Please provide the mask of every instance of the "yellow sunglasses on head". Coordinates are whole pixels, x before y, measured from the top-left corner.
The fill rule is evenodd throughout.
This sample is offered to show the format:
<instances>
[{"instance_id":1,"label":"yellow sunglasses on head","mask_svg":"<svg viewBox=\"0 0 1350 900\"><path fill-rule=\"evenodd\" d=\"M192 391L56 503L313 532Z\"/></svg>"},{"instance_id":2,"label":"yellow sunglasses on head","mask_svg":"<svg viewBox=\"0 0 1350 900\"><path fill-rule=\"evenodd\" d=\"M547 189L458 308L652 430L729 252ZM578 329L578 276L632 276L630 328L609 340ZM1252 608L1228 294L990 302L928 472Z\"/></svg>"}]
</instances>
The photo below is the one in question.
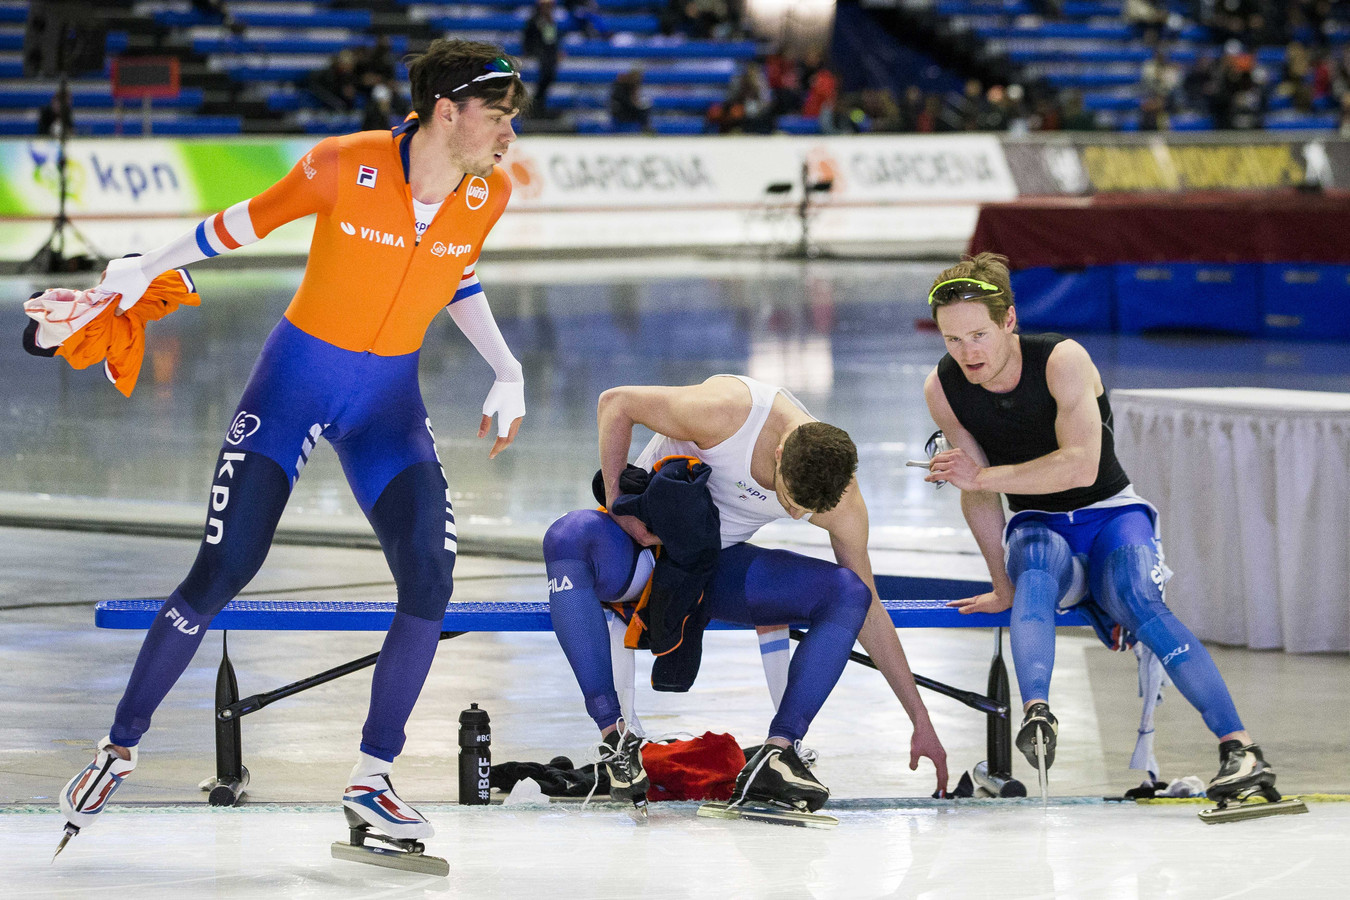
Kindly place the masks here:
<instances>
[{"instance_id":1,"label":"yellow sunglasses on head","mask_svg":"<svg viewBox=\"0 0 1350 900\"><path fill-rule=\"evenodd\" d=\"M982 299L991 295L1002 293L1002 289L988 282L974 278L962 277L943 281L934 286L927 297L929 305Z\"/></svg>"}]
</instances>

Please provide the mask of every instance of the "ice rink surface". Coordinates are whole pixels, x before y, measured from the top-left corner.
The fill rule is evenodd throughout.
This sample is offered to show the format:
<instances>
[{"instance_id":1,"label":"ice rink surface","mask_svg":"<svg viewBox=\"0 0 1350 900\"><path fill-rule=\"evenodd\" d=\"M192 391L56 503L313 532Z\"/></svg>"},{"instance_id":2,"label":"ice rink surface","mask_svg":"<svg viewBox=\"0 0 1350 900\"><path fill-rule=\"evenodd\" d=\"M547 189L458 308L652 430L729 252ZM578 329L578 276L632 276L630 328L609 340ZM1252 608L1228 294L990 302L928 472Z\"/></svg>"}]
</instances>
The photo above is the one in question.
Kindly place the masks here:
<instances>
[{"instance_id":1,"label":"ice rink surface","mask_svg":"<svg viewBox=\"0 0 1350 900\"><path fill-rule=\"evenodd\" d=\"M228 810L116 809L95 833L79 836L53 865L51 816L0 813L6 844L7 897L290 897L297 898L448 897L597 898L601 897L934 898L954 897L1139 899L1148 898L1342 897L1348 873L1344 838L1350 830L1350 804L1320 804L1312 813L1218 826L1202 825L1190 804L1144 806L1094 803L985 800L908 808L835 810L841 824L832 831L696 819L693 803L656 804L648 824L640 827L616 807L478 808L428 805L424 809L439 829L431 847L450 862L450 877L437 878L330 859L336 815L331 809L257 806Z\"/></svg>"},{"instance_id":2,"label":"ice rink surface","mask_svg":"<svg viewBox=\"0 0 1350 900\"><path fill-rule=\"evenodd\" d=\"M658 804L644 828L615 806L469 809L454 805L455 718L472 701L493 714L493 761L582 758L594 734L560 650L550 634L471 634L441 646L395 773L401 793L424 810L438 829L427 850L450 860L450 878L415 876L330 859L328 844L346 835L337 804L365 712L369 670L277 704L244 721L244 758L253 778L243 807L211 810L195 785L212 770L212 687L221 639L213 634L156 716L138 767L106 814L50 863L62 824L53 798L105 731L143 635L94 629L90 607L99 598L167 596L193 561L211 466L255 356L299 279L294 270L242 271L196 267L204 304L156 324L138 392L124 400L96 373L22 355L16 345L24 320L16 302L0 305L0 329L16 338L0 363L0 875L3 896L113 897L621 897L1346 897L1350 875L1350 803L1313 803L1311 814L1209 826L1196 819L1197 806L1102 803L1141 781L1127 766L1139 717L1133 658L1107 653L1087 630L1061 629L1052 699L1062 727L1051 800L930 802L932 767L908 770L908 721L878 675L851 665L808 735L841 825L826 831L696 819L693 804ZM931 430L919 386L942 352L921 298L941 264L675 259L482 264L480 273L505 335L525 365L530 412L518 443L492 464L473 433L491 374L447 320L433 325L422 358L422 385L453 491L464 551L456 568L456 599L543 599L542 563L486 556L484 548L531 546L556 515L587 504L595 462L594 404L600 390L622 383L691 383L718 372L744 373L789 386L817 416L848 429L858 443L878 572L978 577L983 567L952 490L935 491L905 467ZM1341 655L1295 655L1210 646L1248 727L1265 748L1290 794L1350 790L1350 660ZM1350 346L1215 338L1084 336L1109 388L1239 385L1350 391ZM772 711L752 634L709 634L701 679L688 695L655 694L639 685L638 708L650 733L722 731L756 744ZM392 596L392 584L380 552L322 542L277 547L248 591L280 598ZM379 648L378 633L232 633L229 646L245 693L272 688ZM902 631L914 670L950 684L982 691L992 642L984 630ZM283 523L343 535L368 534L330 450L307 466ZM1158 714L1158 754L1165 778L1214 774L1215 742L1186 703L1170 690ZM955 777L985 757L983 719L954 701L924 694ZM796 523L765 529L766 541L828 555L820 530ZM112 522L92 532L30 527L44 518ZM2 295L20 300L42 284L3 277ZM1035 790L1035 776L1018 753L1013 772Z\"/></svg>"}]
</instances>

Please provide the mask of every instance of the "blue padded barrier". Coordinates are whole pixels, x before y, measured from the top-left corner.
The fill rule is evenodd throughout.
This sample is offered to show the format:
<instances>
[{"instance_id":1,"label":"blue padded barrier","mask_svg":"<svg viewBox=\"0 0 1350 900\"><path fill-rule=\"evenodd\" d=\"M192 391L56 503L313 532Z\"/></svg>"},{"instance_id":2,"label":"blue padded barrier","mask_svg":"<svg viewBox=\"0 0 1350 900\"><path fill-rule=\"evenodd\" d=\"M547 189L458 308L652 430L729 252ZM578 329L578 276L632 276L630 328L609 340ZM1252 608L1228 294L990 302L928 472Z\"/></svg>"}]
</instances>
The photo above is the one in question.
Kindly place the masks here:
<instances>
[{"instance_id":1,"label":"blue padded barrier","mask_svg":"<svg viewBox=\"0 0 1350 900\"><path fill-rule=\"evenodd\" d=\"M396 606L391 585L389 601L326 601L256 600L236 597L210 623L213 630L381 631L389 628ZM1008 625L1009 613L964 615L945 605L949 600L971 596L991 589L988 582L954 579L878 575L875 580L885 608L896 627L987 627ZM527 602L451 602L442 624L445 631L535 632L552 630L547 600ZM104 600L95 605L95 625L100 628L146 630L163 604L163 599ZM1073 610L1056 620L1059 625L1088 625L1088 621ZM741 629L748 627L714 621L711 629Z\"/></svg>"},{"instance_id":2,"label":"blue padded barrier","mask_svg":"<svg viewBox=\"0 0 1350 900\"><path fill-rule=\"evenodd\" d=\"M1026 327L1033 330L1091 331L1106 332L1111 330L1115 295L1115 273L1107 266L1095 266L1082 269L1059 269L1052 267L1036 267L1015 271L1011 277L1019 321Z\"/></svg>"},{"instance_id":3,"label":"blue padded barrier","mask_svg":"<svg viewBox=\"0 0 1350 900\"><path fill-rule=\"evenodd\" d=\"M1261 288L1264 335L1274 337L1285 336L1299 339L1350 340L1350 265L1276 264L1262 265Z\"/></svg>"},{"instance_id":4,"label":"blue padded barrier","mask_svg":"<svg viewBox=\"0 0 1350 900\"><path fill-rule=\"evenodd\" d=\"M1213 331L1255 336L1262 331L1258 286L1260 263L1219 264L1171 263L1146 265L1120 264L1115 266L1117 327L1121 333L1135 333L1154 330Z\"/></svg>"}]
</instances>

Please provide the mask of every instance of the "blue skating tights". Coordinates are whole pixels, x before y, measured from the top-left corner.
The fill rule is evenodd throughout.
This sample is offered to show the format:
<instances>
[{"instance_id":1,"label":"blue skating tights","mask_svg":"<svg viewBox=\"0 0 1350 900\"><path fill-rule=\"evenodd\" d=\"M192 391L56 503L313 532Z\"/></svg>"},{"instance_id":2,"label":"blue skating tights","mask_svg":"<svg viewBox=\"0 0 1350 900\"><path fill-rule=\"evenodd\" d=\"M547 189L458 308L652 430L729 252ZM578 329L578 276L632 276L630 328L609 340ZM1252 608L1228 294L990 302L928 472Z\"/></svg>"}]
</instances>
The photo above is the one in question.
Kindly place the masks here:
<instances>
[{"instance_id":1,"label":"blue skating tights","mask_svg":"<svg viewBox=\"0 0 1350 900\"><path fill-rule=\"evenodd\" d=\"M1009 635L1023 703L1048 698L1055 646L1055 607L1072 582L1073 556L1086 557L1091 597L1107 615L1138 638L1158 656L1179 692L1199 711L1207 727L1219 737L1244 729L1219 670L1203 645L1163 602L1158 549L1150 514L1141 506L1075 512L1071 523L1068 514L1032 514L1017 522L1007 544L1008 573L1016 588Z\"/></svg>"},{"instance_id":2,"label":"blue skating tights","mask_svg":"<svg viewBox=\"0 0 1350 900\"><path fill-rule=\"evenodd\" d=\"M769 737L801 740L841 674L871 604L871 592L856 574L835 564L786 551L737 544L723 550L704 600L713 619L748 625L809 623L809 633L792 656L783 700L769 728ZM553 628L580 685L588 713L602 731L620 719L620 706L613 682L608 629L602 604L620 599L633 576L640 549L608 515L595 510L577 510L562 517L550 527L544 541Z\"/></svg>"}]
</instances>

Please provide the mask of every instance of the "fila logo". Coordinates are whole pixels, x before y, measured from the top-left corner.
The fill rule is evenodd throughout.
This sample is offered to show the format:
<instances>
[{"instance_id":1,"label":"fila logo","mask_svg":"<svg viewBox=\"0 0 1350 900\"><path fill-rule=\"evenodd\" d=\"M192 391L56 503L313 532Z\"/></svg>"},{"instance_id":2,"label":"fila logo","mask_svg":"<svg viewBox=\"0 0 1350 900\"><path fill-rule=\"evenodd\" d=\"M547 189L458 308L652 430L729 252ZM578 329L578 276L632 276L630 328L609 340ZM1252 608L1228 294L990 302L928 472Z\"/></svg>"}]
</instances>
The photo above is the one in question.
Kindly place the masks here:
<instances>
[{"instance_id":1,"label":"fila logo","mask_svg":"<svg viewBox=\"0 0 1350 900\"><path fill-rule=\"evenodd\" d=\"M377 168L364 165L358 166L357 185L375 189L378 172Z\"/></svg>"},{"instance_id":2,"label":"fila logo","mask_svg":"<svg viewBox=\"0 0 1350 900\"><path fill-rule=\"evenodd\" d=\"M302 169L307 179L311 180L316 176L317 171L313 164L312 151L302 159Z\"/></svg>"},{"instance_id":3,"label":"fila logo","mask_svg":"<svg viewBox=\"0 0 1350 900\"><path fill-rule=\"evenodd\" d=\"M250 436L260 428L260 419L255 415L240 410L227 432L226 441L233 445L239 445L242 440Z\"/></svg>"},{"instance_id":4,"label":"fila logo","mask_svg":"<svg viewBox=\"0 0 1350 900\"><path fill-rule=\"evenodd\" d=\"M473 244L447 245L438 241L431 248L431 253L437 257L443 257L447 254L456 257L472 251Z\"/></svg>"},{"instance_id":5,"label":"fila logo","mask_svg":"<svg viewBox=\"0 0 1350 900\"><path fill-rule=\"evenodd\" d=\"M364 226L356 226L343 220L339 225L345 234L356 237L358 233L361 238L374 243L402 248L406 246L403 236L385 232Z\"/></svg>"},{"instance_id":6,"label":"fila logo","mask_svg":"<svg viewBox=\"0 0 1350 900\"><path fill-rule=\"evenodd\" d=\"M489 189L485 180L478 176L472 176L466 188L466 205L471 210L476 210L480 208L487 202L489 195Z\"/></svg>"},{"instance_id":7,"label":"fila logo","mask_svg":"<svg viewBox=\"0 0 1350 900\"><path fill-rule=\"evenodd\" d=\"M185 635L194 635L198 633L200 629L200 625L194 625L190 629L186 627L187 619L180 614L175 608L171 608L165 613L165 617L174 620L174 628Z\"/></svg>"},{"instance_id":8,"label":"fila logo","mask_svg":"<svg viewBox=\"0 0 1350 900\"><path fill-rule=\"evenodd\" d=\"M573 589L573 584L568 576L564 575L560 583L555 579L550 579L548 585L550 594L556 593Z\"/></svg>"}]
</instances>

